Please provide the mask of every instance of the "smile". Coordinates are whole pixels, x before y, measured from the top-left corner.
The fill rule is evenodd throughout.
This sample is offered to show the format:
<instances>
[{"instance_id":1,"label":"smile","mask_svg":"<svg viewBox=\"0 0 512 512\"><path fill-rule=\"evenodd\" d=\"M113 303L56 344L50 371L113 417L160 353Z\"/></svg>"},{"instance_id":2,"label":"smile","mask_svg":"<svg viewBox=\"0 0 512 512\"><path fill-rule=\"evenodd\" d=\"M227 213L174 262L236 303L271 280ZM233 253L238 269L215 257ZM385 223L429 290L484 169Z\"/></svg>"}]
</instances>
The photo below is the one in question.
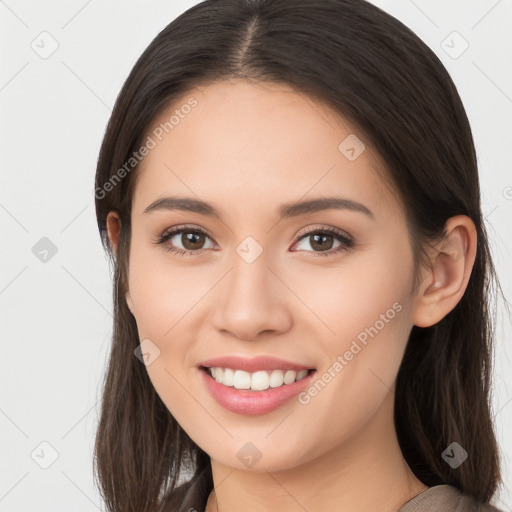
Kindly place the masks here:
<instances>
[{"instance_id":1,"label":"smile","mask_svg":"<svg viewBox=\"0 0 512 512\"><path fill-rule=\"evenodd\" d=\"M290 370L261 370L251 373L245 371L219 367L202 367L198 368L200 380L217 403L230 412L247 415L261 415L275 410L285 405L293 398L297 396L311 385L317 372L315 369L303 369L298 371ZM236 388L235 384L241 387Z\"/></svg>"}]
</instances>

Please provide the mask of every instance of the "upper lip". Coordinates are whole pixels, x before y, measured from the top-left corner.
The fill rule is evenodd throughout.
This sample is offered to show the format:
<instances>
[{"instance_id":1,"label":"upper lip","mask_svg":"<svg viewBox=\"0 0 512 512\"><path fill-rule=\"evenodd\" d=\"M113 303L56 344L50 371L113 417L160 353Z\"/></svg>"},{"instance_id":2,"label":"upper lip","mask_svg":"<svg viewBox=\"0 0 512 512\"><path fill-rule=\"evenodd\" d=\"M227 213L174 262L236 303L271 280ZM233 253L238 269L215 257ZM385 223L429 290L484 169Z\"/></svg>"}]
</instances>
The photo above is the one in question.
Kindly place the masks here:
<instances>
[{"instance_id":1,"label":"upper lip","mask_svg":"<svg viewBox=\"0 0 512 512\"><path fill-rule=\"evenodd\" d=\"M245 358L237 356L226 356L222 357L214 358L202 361L198 366L209 367L219 367L243 370L251 373L260 370L275 370L279 369L286 370L294 370L296 371L312 369L312 366L305 366L301 364L276 358L271 356L260 356L252 358Z\"/></svg>"}]
</instances>

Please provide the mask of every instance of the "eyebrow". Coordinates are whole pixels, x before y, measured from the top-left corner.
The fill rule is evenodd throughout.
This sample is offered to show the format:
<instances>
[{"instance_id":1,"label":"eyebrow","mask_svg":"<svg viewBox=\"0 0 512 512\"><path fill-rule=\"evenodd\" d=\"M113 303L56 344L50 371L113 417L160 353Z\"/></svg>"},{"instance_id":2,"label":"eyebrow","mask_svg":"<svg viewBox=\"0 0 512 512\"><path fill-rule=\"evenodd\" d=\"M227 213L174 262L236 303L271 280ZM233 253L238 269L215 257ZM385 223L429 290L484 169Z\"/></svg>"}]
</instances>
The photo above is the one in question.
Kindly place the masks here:
<instances>
[{"instance_id":1,"label":"eyebrow","mask_svg":"<svg viewBox=\"0 0 512 512\"><path fill-rule=\"evenodd\" d=\"M375 218L373 212L363 204L346 198L338 197L322 197L303 201L285 203L278 208L278 214L281 219L290 218L305 214L332 209L341 210L348 210L362 213L373 219ZM183 197L175 197L165 197L158 199L149 205L143 212L144 214L159 210L181 210L221 219L221 213L211 204L195 198Z\"/></svg>"}]
</instances>

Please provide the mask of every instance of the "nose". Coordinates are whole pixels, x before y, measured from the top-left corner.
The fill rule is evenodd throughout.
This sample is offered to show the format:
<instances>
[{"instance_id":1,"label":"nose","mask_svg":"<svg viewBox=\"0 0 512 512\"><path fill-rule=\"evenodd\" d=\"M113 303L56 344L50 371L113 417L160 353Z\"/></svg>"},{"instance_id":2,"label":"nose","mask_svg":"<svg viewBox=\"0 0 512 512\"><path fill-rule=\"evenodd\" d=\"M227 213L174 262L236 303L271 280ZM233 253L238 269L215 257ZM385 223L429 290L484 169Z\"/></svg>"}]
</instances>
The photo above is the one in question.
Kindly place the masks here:
<instances>
[{"instance_id":1,"label":"nose","mask_svg":"<svg viewBox=\"0 0 512 512\"><path fill-rule=\"evenodd\" d=\"M228 333L237 339L249 341L260 339L265 336L281 334L288 331L293 326L293 318L291 310L293 295L287 288L274 269L269 268L269 262L265 257L265 251L255 260L250 264L236 254L233 259L233 266L231 270L216 288L217 295L215 299L216 308L213 317L214 328L224 334Z\"/></svg>"}]
</instances>

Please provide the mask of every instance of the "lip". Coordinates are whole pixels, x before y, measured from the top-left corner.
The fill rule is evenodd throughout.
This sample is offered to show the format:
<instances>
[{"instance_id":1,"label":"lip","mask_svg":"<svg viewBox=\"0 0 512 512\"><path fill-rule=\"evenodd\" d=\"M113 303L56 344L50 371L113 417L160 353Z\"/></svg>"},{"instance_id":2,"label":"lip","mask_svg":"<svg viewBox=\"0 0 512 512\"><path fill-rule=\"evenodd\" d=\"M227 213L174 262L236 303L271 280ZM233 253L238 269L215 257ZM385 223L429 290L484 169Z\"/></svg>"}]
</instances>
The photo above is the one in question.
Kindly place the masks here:
<instances>
[{"instance_id":1,"label":"lip","mask_svg":"<svg viewBox=\"0 0 512 512\"><path fill-rule=\"evenodd\" d=\"M250 416L268 413L282 406L310 386L317 373L317 370L312 371L304 378L291 384L286 384L276 388L272 388L262 391L239 390L233 387L227 386L219 383L208 374L204 367L199 367L198 370L200 377L213 398L223 407L229 411ZM304 366L300 369L306 369Z\"/></svg>"},{"instance_id":2,"label":"lip","mask_svg":"<svg viewBox=\"0 0 512 512\"><path fill-rule=\"evenodd\" d=\"M262 370L274 370L278 369L299 371L305 369L315 369L311 366L306 366L270 356L262 356L251 358L245 358L237 356L225 356L202 361L198 366L206 367L213 367L230 368L234 370L243 370L251 373Z\"/></svg>"}]
</instances>

